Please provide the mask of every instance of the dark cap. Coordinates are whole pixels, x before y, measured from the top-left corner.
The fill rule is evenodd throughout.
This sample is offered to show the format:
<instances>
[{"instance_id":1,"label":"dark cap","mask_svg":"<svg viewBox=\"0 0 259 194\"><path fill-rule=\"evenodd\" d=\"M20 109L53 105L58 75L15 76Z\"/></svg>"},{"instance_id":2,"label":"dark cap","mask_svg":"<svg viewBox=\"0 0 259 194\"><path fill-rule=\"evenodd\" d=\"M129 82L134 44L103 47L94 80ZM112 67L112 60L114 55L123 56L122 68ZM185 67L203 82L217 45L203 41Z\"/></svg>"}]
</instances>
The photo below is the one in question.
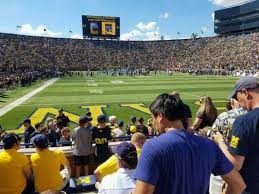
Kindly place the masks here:
<instances>
[{"instance_id":1,"label":"dark cap","mask_svg":"<svg viewBox=\"0 0 259 194\"><path fill-rule=\"evenodd\" d=\"M120 119L117 123L119 127L122 127L124 124L125 123L121 120Z\"/></svg>"},{"instance_id":2,"label":"dark cap","mask_svg":"<svg viewBox=\"0 0 259 194\"><path fill-rule=\"evenodd\" d=\"M100 122L108 122L107 119L108 118L104 115L100 115L97 117L97 121Z\"/></svg>"},{"instance_id":3,"label":"dark cap","mask_svg":"<svg viewBox=\"0 0 259 194\"><path fill-rule=\"evenodd\" d=\"M131 143L126 142L122 142L122 143L118 145L113 147L112 149L113 153L115 153L120 159L124 159L128 157L126 156L130 156L128 155L135 152L136 154L136 147Z\"/></svg>"},{"instance_id":4,"label":"dark cap","mask_svg":"<svg viewBox=\"0 0 259 194\"><path fill-rule=\"evenodd\" d=\"M137 117L134 116L130 117L131 122L136 122L136 118Z\"/></svg>"},{"instance_id":5,"label":"dark cap","mask_svg":"<svg viewBox=\"0 0 259 194\"><path fill-rule=\"evenodd\" d=\"M13 144L17 143L21 140L19 136L14 133L8 133L3 136L3 140L4 146L9 146L9 147L13 146Z\"/></svg>"},{"instance_id":6,"label":"dark cap","mask_svg":"<svg viewBox=\"0 0 259 194\"><path fill-rule=\"evenodd\" d=\"M92 120L93 119L86 116L81 116L79 119L79 123L82 124L83 124Z\"/></svg>"},{"instance_id":7,"label":"dark cap","mask_svg":"<svg viewBox=\"0 0 259 194\"><path fill-rule=\"evenodd\" d=\"M32 141L32 142L36 147L43 148L47 148L48 146L48 138L43 134L39 134L35 136L34 136L31 141Z\"/></svg>"},{"instance_id":8,"label":"dark cap","mask_svg":"<svg viewBox=\"0 0 259 194\"><path fill-rule=\"evenodd\" d=\"M244 77L237 81L235 86L234 89L229 97L229 99L233 98L237 98L236 97L237 92L243 89L251 89L258 88L259 86L259 79L255 77L249 76L248 77Z\"/></svg>"},{"instance_id":9,"label":"dark cap","mask_svg":"<svg viewBox=\"0 0 259 194\"><path fill-rule=\"evenodd\" d=\"M61 108L57 111L61 112L65 111Z\"/></svg>"},{"instance_id":10,"label":"dark cap","mask_svg":"<svg viewBox=\"0 0 259 194\"><path fill-rule=\"evenodd\" d=\"M28 118L27 118L23 121L23 125L24 123L28 123L31 124L31 120Z\"/></svg>"}]
</instances>

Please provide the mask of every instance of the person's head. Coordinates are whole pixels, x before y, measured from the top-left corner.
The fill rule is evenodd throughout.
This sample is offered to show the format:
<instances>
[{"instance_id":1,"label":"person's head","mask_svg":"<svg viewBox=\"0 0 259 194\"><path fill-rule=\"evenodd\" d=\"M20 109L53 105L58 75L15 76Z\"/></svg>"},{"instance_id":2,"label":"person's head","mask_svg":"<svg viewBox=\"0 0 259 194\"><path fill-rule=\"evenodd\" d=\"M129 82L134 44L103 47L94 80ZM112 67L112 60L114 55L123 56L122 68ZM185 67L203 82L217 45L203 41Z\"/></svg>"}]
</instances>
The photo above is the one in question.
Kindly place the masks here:
<instances>
[{"instance_id":1,"label":"person's head","mask_svg":"<svg viewBox=\"0 0 259 194\"><path fill-rule=\"evenodd\" d=\"M63 127L61 131L62 137L69 138L70 136L70 131L68 127Z\"/></svg>"},{"instance_id":2,"label":"person's head","mask_svg":"<svg viewBox=\"0 0 259 194\"><path fill-rule=\"evenodd\" d=\"M105 126L105 125L107 121L107 117L104 115L99 115L97 118L98 125L101 126Z\"/></svg>"},{"instance_id":3,"label":"person's head","mask_svg":"<svg viewBox=\"0 0 259 194\"><path fill-rule=\"evenodd\" d=\"M33 143L38 150L43 150L47 148L48 148L49 143L48 141L48 137L47 139L46 135L42 134L37 134L39 135L34 136L32 140Z\"/></svg>"},{"instance_id":4,"label":"person's head","mask_svg":"<svg viewBox=\"0 0 259 194\"><path fill-rule=\"evenodd\" d=\"M18 150L20 147L20 140L19 136L14 133L7 133L2 137L3 139L4 149L6 150L10 149L14 149Z\"/></svg>"},{"instance_id":5,"label":"person's head","mask_svg":"<svg viewBox=\"0 0 259 194\"><path fill-rule=\"evenodd\" d=\"M235 98L239 102L240 106L249 111L258 106L259 106L259 79L255 77L244 77L239 80L236 83L235 87L230 96L230 98Z\"/></svg>"},{"instance_id":6,"label":"person's head","mask_svg":"<svg viewBox=\"0 0 259 194\"><path fill-rule=\"evenodd\" d=\"M138 120L139 123L142 124L144 123L144 118L142 117L141 116Z\"/></svg>"},{"instance_id":7,"label":"person's head","mask_svg":"<svg viewBox=\"0 0 259 194\"><path fill-rule=\"evenodd\" d=\"M35 123L35 128L37 132L41 132L43 127L42 123L37 123L36 125Z\"/></svg>"},{"instance_id":8,"label":"person's head","mask_svg":"<svg viewBox=\"0 0 259 194\"><path fill-rule=\"evenodd\" d=\"M79 119L79 123L80 127L84 128L84 126L85 128L90 120L88 117L83 115L83 117L82 115Z\"/></svg>"},{"instance_id":9,"label":"person's head","mask_svg":"<svg viewBox=\"0 0 259 194\"><path fill-rule=\"evenodd\" d=\"M50 122L49 121L48 128L52 131L56 131L57 129L57 123L54 121Z\"/></svg>"},{"instance_id":10,"label":"person's head","mask_svg":"<svg viewBox=\"0 0 259 194\"><path fill-rule=\"evenodd\" d=\"M172 127L183 128L182 120L183 120L185 116L183 107L183 103L178 96L164 93L157 97L151 104L149 108L150 111L152 115L154 126L158 131L160 134L166 132L166 128L167 129Z\"/></svg>"},{"instance_id":11,"label":"person's head","mask_svg":"<svg viewBox=\"0 0 259 194\"><path fill-rule=\"evenodd\" d=\"M28 118L24 120L23 123L24 127L27 128L31 126L31 120Z\"/></svg>"},{"instance_id":12,"label":"person's head","mask_svg":"<svg viewBox=\"0 0 259 194\"><path fill-rule=\"evenodd\" d=\"M90 111L87 111L86 114L87 117L91 117L92 115Z\"/></svg>"},{"instance_id":13,"label":"person's head","mask_svg":"<svg viewBox=\"0 0 259 194\"><path fill-rule=\"evenodd\" d=\"M111 116L109 117L109 121L113 126L115 124L117 120L116 116Z\"/></svg>"},{"instance_id":14,"label":"person's head","mask_svg":"<svg viewBox=\"0 0 259 194\"><path fill-rule=\"evenodd\" d=\"M61 107L58 111L60 115L63 114L64 111Z\"/></svg>"},{"instance_id":15,"label":"person's head","mask_svg":"<svg viewBox=\"0 0 259 194\"><path fill-rule=\"evenodd\" d=\"M230 99L231 107L232 109L239 108L240 108L240 104L239 103L236 99L232 98Z\"/></svg>"},{"instance_id":16,"label":"person's head","mask_svg":"<svg viewBox=\"0 0 259 194\"><path fill-rule=\"evenodd\" d=\"M133 116L130 118L131 123L135 124L134 123L136 122L136 118L137 117Z\"/></svg>"},{"instance_id":17,"label":"person's head","mask_svg":"<svg viewBox=\"0 0 259 194\"><path fill-rule=\"evenodd\" d=\"M49 131L47 127L42 127L41 132L43 134L47 136L49 133Z\"/></svg>"},{"instance_id":18,"label":"person's head","mask_svg":"<svg viewBox=\"0 0 259 194\"><path fill-rule=\"evenodd\" d=\"M119 128L122 129L124 125L124 122L121 120L120 119L117 123Z\"/></svg>"},{"instance_id":19,"label":"person's head","mask_svg":"<svg viewBox=\"0 0 259 194\"><path fill-rule=\"evenodd\" d=\"M199 109L200 112L204 113L204 114L209 121L213 123L216 120L217 116L217 110L215 106L212 101L211 97L207 96L204 96L200 98L200 101L201 105Z\"/></svg>"},{"instance_id":20,"label":"person's head","mask_svg":"<svg viewBox=\"0 0 259 194\"><path fill-rule=\"evenodd\" d=\"M121 168L134 169L136 168L138 160L137 155L136 147L131 143L125 142L122 143L112 148L113 152L118 159L119 163L119 165Z\"/></svg>"},{"instance_id":21,"label":"person's head","mask_svg":"<svg viewBox=\"0 0 259 194\"><path fill-rule=\"evenodd\" d=\"M136 148L140 148L141 149L146 141L146 137L143 133L137 132L133 134L131 138L131 143L134 144Z\"/></svg>"}]
</instances>

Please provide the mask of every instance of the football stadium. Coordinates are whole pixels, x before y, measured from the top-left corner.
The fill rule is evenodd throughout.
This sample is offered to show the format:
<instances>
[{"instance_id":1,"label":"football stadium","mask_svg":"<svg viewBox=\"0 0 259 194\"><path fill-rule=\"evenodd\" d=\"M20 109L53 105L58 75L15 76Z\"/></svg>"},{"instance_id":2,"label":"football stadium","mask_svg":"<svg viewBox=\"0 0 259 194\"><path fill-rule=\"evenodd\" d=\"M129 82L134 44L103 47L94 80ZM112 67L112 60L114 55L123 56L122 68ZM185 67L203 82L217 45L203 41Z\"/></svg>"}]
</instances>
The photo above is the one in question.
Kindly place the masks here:
<instances>
[{"instance_id":1,"label":"football stadium","mask_svg":"<svg viewBox=\"0 0 259 194\"><path fill-rule=\"evenodd\" d=\"M177 32L174 38L163 34L156 22L145 23L139 22L131 32L125 32L125 16L100 16L101 5L93 3L93 10L80 15L80 8L71 6L80 20L82 35L73 36L72 29L66 34L51 31L43 25L34 30L30 24L16 25L16 31L8 28L4 21L0 32L0 194L38 194L81 193L124 194L258 194L259 190L259 13L259 0L223 1L209 0L213 14L213 33L203 26L200 33L193 32L191 36L180 37L183 32ZM14 1L14 4L2 3L8 9L29 11L29 6ZM166 12L158 16L161 25L168 20L170 14ZM35 1L30 7L37 7ZM90 1L79 0L83 4ZM69 6L66 1L62 6Z\"/></svg>"}]
</instances>

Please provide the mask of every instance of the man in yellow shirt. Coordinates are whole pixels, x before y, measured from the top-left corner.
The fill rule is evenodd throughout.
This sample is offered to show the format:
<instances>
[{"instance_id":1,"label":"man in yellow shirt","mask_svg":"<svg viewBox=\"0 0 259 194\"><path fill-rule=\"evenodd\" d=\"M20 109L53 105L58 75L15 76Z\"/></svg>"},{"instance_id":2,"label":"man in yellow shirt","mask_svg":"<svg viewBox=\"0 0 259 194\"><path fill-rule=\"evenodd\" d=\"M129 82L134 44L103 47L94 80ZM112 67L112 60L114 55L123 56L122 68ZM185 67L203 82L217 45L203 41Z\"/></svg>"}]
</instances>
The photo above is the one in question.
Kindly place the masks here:
<instances>
[{"instance_id":1,"label":"man in yellow shirt","mask_svg":"<svg viewBox=\"0 0 259 194\"><path fill-rule=\"evenodd\" d=\"M48 140L46 136L42 134L38 134L40 135L36 135L33 139L33 142L36 147L37 151L38 152L31 155L31 163L33 171L34 177L35 190L38 192L42 192L48 190L55 190L59 191L64 188L66 184L67 184L70 176L70 168L69 163L65 156L63 152L58 150L52 151L48 149ZM60 173L60 170L61 166L65 167L64 168Z\"/></svg>"},{"instance_id":2,"label":"man in yellow shirt","mask_svg":"<svg viewBox=\"0 0 259 194\"><path fill-rule=\"evenodd\" d=\"M18 136L16 134L12 133L7 133L9 134L4 135L3 140L4 146L4 150L0 152L0 193L3 194L21 194L24 190L26 186L26 178L28 181L31 177L31 169L29 161L25 155L16 151L20 148L20 140Z\"/></svg>"},{"instance_id":3,"label":"man in yellow shirt","mask_svg":"<svg viewBox=\"0 0 259 194\"><path fill-rule=\"evenodd\" d=\"M119 168L117 160L118 160L116 156L114 155L111 156L111 157L102 164L95 170L94 174L96 178L97 182L101 182L102 178L105 176L116 172ZM137 152L138 158L139 156L142 148L146 140L146 136L143 134L139 132L137 132L133 134L131 138L131 143L135 145Z\"/></svg>"}]
</instances>

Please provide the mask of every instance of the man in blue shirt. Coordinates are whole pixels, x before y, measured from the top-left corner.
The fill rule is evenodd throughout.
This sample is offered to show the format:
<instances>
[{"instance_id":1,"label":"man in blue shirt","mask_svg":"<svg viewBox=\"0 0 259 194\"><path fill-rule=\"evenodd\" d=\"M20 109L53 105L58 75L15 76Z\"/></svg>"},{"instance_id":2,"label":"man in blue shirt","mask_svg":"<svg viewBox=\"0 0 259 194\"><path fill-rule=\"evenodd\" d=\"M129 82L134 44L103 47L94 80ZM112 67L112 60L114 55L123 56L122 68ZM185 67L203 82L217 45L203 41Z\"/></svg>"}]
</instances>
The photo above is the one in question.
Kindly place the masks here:
<instances>
[{"instance_id":1,"label":"man in blue shirt","mask_svg":"<svg viewBox=\"0 0 259 194\"><path fill-rule=\"evenodd\" d=\"M162 94L154 100L154 101L150 106L150 113L151 111L155 127L161 135L148 141L144 146L137 166L136 177L137 181L135 194L206 194L208 187L210 174L219 175L228 183L228 194L239 194L244 190L245 185L239 173L233 169L233 166L215 143L211 140L196 136L184 130L182 121L184 117L183 103L177 95Z\"/></svg>"},{"instance_id":2,"label":"man in blue shirt","mask_svg":"<svg viewBox=\"0 0 259 194\"><path fill-rule=\"evenodd\" d=\"M237 81L234 89L230 97L237 99L241 106L250 112L237 118L233 124L232 135L229 146L224 143L222 135L219 133L214 136L215 141L217 142L222 150L228 158L234 165L235 169L239 171L247 186L246 190L243 194L259 194L259 129L259 79L254 77L244 77Z\"/></svg>"}]
</instances>

